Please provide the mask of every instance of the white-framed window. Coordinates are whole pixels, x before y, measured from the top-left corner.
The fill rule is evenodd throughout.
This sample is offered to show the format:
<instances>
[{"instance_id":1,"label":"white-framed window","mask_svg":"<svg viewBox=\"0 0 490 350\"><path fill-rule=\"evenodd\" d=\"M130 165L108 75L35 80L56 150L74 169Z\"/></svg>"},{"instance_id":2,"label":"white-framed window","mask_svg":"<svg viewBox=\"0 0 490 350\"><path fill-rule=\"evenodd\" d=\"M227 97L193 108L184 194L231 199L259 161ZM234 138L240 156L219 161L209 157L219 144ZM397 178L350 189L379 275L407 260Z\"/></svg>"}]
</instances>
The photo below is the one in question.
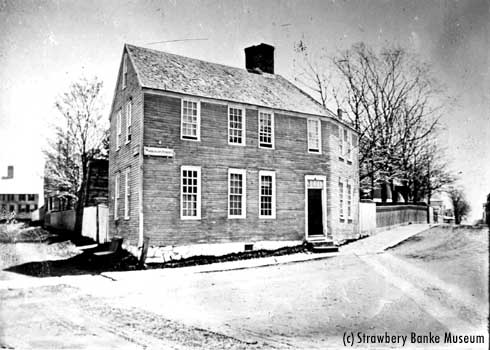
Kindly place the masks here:
<instances>
[{"instance_id":1,"label":"white-framed window","mask_svg":"<svg viewBox=\"0 0 490 350\"><path fill-rule=\"evenodd\" d=\"M246 218L246 170L242 169L229 169L228 174L228 218Z\"/></svg>"},{"instance_id":2,"label":"white-framed window","mask_svg":"<svg viewBox=\"0 0 490 350\"><path fill-rule=\"evenodd\" d=\"M181 112L181 139L200 141L200 102L196 100L186 99L182 99Z\"/></svg>"},{"instance_id":3,"label":"white-framed window","mask_svg":"<svg viewBox=\"0 0 490 350\"><path fill-rule=\"evenodd\" d=\"M352 213L353 207L352 209L353 193L353 187L351 182L349 180L347 183L347 217L350 221L352 218Z\"/></svg>"},{"instance_id":4,"label":"white-framed window","mask_svg":"<svg viewBox=\"0 0 490 350\"><path fill-rule=\"evenodd\" d=\"M313 153L321 153L321 123L320 119L307 118L307 124L308 152Z\"/></svg>"},{"instance_id":5,"label":"white-framed window","mask_svg":"<svg viewBox=\"0 0 490 350\"><path fill-rule=\"evenodd\" d=\"M340 177L339 179L339 184L338 182L339 190L339 216L342 221L344 218L344 183Z\"/></svg>"},{"instance_id":6,"label":"white-framed window","mask_svg":"<svg viewBox=\"0 0 490 350\"><path fill-rule=\"evenodd\" d=\"M125 89L127 85L127 76L128 72L127 63L127 53L125 53L123 57L123 64L122 81L122 89Z\"/></svg>"},{"instance_id":7,"label":"white-framed window","mask_svg":"<svg viewBox=\"0 0 490 350\"><path fill-rule=\"evenodd\" d=\"M228 108L228 143L234 145L245 145L246 124L245 115L245 110L242 108L230 106Z\"/></svg>"},{"instance_id":8,"label":"white-framed window","mask_svg":"<svg viewBox=\"0 0 490 350\"><path fill-rule=\"evenodd\" d=\"M129 99L126 104L126 144L129 143L130 143L132 134L131 125L132 127L132 99Z\"/></svg>"},{"instance_id":9,"label":"white-framed window","mask_svg":"<svg viewBox=\"0 0 490 350\"><path fill-rule=\"evenodd\" d=\"M259 109L258 116L258 124L259 144L259 148L269 148L274 149L274 115L272 112L260 111Z\"/></svg>"},{"instance_id":10,"label":"white-framed window","mask_svg":"<svg viewBox=\"0 0 490 350\"><path fill-rule=\"evenodd\" d=\"M124 178L124 186L125 190L124 199L124 219L126 219L126 220L130 218L130 169L129 167L125 169Z\"/></svg>"},{"instance_id":11,"label":"white-framed window","mask_svg":"<svg viewBox=\"0 0 490 350\"><path fill-rule=\"evenodd\" d=\"M345 129L344 132L344 141L346 145L347 153L347 160L351 161L352 159L352 133Z\"/></svg>"},{"instance_id":12,"label":"white-framed window","mask_svg":"<svg viewBox=\"0 0 490 350\"><path fill-rule=\"evenodd\" d=\"M196 220L201 218L201 168L194 166L181 166L181 219L192 220L192 219Z\"/></svg>"},{"instance_id":13,"label":"white-framed window","mask_svg":"<svg viewBox=\"0 0 490 350\"><path fill-rule=\"evenodd\" d=\"M344 131L343 127L339 126L339 146L339 157L344 158Z\"/></svg>"},{"instance_id":14,"label":"white-framed window","mask_svg":"<svg viewBox=\"0 0 490 350\"><path fill-rule=\"evenodd\" d=\"M260 203L259 208L259 218L270 219L276 219L276 189L275 172L271 171L259 171L259 199Z\"/></svg>"},{"instance_id":15,"label":"white-framed window","mask_svg":"<svg viewBox=\"0 0 490 350\"><path fill-rule=\"evenodd\" d=\"M117 220L118 218L118 210L120 194L120 174L118 171L115 175L114 184L114 220Z\"/></svg>"},{"instance_id":16,"label":"white-framed window","mask_svg":"<svg viewBox=\"0 0 490 350\"><path fill-rule=\"evenodd\" d=\"M122 113L121 109L119 109L116 115L116 150L119 150L120 148L121 137L122 131L121 118L122 120Z\"/></svg>"}]
</instances>

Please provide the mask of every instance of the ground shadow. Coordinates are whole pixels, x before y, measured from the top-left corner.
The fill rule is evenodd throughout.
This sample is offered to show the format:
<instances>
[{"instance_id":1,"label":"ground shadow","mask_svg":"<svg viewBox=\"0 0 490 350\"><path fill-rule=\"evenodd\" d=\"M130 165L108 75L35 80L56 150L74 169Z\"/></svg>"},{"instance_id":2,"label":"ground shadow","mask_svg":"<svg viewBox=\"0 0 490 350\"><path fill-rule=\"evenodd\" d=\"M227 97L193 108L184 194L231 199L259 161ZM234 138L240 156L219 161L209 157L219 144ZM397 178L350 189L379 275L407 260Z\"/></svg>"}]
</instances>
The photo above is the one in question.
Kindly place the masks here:
<instances>
[{"instance_id":1,"label":"ground shadow","mask_svg":"<svg viewBox=\"0 0 490 350\"><path fill-rule=\"evenodd\" d=\"M115 253L109 256L101 257L97 257L90 253L85 252L67 259L30 262L17 265L4 269L6 271L37 277L56 277L70 275L93 274L99 274L103 272L114 271L127 271L140 269L137 259L125 250Z\"/></svg>"}]
</instances>

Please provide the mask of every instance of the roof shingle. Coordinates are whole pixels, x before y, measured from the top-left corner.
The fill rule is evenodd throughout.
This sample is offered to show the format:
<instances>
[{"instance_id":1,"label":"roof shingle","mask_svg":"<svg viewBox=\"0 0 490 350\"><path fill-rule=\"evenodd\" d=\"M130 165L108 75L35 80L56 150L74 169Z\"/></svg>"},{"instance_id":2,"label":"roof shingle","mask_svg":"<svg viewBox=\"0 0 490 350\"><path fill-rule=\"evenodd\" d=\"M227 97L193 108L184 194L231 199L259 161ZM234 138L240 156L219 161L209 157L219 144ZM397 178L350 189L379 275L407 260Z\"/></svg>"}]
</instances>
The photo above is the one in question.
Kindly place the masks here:
<instances>
[{"instance_id":1,"label":"roof shingle","mask_svg":"<svg viewBox=\"0 0 490 350\"><path fill-rule=\"evenodd\" d=\"M159 51L148 49L126 44L126 48L138 75L139 81L143 87L192 95L200 97L204 97L254 105L288 111L324 116L335 117L335 115L321 105L310 96L291 83L280 75L264 73L260 74L251 73L246 70Z\"/></svg>"}]
</instances>

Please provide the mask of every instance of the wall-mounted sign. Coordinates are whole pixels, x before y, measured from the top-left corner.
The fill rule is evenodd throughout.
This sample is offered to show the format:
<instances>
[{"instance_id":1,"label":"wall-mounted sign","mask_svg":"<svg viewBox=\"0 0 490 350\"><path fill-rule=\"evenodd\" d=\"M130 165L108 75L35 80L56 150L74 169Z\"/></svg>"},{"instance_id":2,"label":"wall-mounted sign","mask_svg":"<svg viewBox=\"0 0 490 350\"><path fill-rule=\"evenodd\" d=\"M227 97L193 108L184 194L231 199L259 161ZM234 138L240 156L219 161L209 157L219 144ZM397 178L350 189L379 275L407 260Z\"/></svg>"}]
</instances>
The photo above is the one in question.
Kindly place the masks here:
<instances>
[{"instance_id":1,"label":"wall-mounted sign","mask_svg":"<svg viewBox=\"0 0 490 350\"><path fill-rule=\"evenodd\" d=\"M173 149L156 147L149 147L145 146L144 149L144 155L150 156L165 157L171 158L175 157L175 152Z\"/></svg>"}]
</instances>

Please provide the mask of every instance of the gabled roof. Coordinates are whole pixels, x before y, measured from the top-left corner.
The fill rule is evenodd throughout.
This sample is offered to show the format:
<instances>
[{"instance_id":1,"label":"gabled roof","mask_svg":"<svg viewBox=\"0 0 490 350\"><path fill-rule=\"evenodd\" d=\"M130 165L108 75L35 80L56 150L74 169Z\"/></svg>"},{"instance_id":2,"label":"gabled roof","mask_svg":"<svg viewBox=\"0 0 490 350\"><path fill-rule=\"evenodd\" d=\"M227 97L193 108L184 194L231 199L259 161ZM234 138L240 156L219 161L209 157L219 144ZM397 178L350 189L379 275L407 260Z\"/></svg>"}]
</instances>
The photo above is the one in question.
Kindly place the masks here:
<instances>
[{"instance_id":1,"label":"gabled roof","mask_svg":"<svg viewBox=\"0 0 490 350\"><path fill-rule=\"evenodd\" d=\"M140 84L145 88L168 91L209 98L254 105L282 110L336 118L335 114L326 109L310 96L291 83L280 75L264 73L260 74L251 73L246 70L159 51L144 48L126 44L126 49L137 73Z\"/></svg>"}]
</instances>

